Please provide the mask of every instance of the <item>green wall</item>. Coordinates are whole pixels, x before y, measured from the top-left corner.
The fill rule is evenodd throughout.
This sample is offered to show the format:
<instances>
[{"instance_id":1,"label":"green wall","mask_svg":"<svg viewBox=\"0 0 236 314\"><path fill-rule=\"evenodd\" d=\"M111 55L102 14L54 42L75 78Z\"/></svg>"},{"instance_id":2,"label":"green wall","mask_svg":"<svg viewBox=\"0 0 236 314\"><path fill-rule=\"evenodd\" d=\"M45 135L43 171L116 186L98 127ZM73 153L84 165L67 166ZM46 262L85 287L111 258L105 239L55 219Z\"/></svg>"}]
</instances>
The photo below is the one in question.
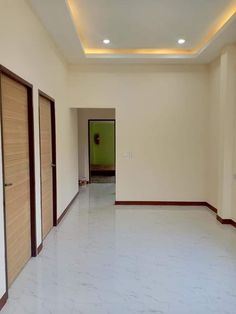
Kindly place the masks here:
<instances>
[{"instance_id":1,"label":"green wall","mask_svg":"<svg viewBox=\"0 0 236 314\"><path fill-rule=\"evenodd\" d=\"M115 163L115 144L114 131L115 125L114 121L107 121L102 122L96 121L90 121L90 163L94 165L114 165ZM95 134L99 134L100 138L100 142L99 144L95 144L94 137Z\"/></svg>"}]
</instances>

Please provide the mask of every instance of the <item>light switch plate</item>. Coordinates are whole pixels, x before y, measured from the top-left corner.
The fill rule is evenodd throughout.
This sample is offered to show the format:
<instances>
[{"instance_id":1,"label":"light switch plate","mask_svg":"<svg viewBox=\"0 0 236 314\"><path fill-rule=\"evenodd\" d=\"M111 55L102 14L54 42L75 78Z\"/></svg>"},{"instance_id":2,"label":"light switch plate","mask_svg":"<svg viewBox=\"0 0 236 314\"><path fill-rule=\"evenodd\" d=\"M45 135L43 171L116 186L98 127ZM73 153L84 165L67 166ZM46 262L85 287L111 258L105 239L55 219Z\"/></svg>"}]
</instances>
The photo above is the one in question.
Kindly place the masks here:
<instances>
[{"instance_id":1,"label":"light switch plate","mask_svg":"<svg viewBox=\"0 0 236 314\"><path fill-rule=\"evenodd\" d=\"M131 160L133 156L132 152L127 152L123 154L123 157L126 159Z\"/></svg>"}]
</instances>

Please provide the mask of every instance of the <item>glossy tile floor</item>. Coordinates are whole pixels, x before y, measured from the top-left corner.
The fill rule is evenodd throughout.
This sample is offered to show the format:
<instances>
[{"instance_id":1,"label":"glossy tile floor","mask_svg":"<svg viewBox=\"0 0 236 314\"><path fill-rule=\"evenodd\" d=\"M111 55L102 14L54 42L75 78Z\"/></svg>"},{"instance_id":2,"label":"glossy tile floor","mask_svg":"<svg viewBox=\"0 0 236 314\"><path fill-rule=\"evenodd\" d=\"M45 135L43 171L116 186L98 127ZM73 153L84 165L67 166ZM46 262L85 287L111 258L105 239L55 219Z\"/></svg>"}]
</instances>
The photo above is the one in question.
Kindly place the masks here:
<instances>
[{"instance_id":1,"label":"glossy tile floor","mask_svg":"<svg viewBox=\"0 0 236 314\"><path fill-rule=\"evenodd\" d=\"M115 176L91 176L91 180L90 178L91 183L115 183Z\"/></svg>"},{"instance_id":2,"label":"glossy tile floor","mask_svg":"<svg viewBox=\"0 0 236 314\"><path fill-rule=\"evenodd\" d=\"M10 299L1 314L15 313L19 314L36 313L45 314L69 314L73 313L84 314L137 314L141 313L188 314L236 314L236 228L222 225L216 221L215 215L205 208L157 207L128 207L114 206L114 184L93 184L82 189L79 197L59 227L52 231L44 243L44 248L40 256L29 262L10 290Z\"/></svg>"}]
</instances>

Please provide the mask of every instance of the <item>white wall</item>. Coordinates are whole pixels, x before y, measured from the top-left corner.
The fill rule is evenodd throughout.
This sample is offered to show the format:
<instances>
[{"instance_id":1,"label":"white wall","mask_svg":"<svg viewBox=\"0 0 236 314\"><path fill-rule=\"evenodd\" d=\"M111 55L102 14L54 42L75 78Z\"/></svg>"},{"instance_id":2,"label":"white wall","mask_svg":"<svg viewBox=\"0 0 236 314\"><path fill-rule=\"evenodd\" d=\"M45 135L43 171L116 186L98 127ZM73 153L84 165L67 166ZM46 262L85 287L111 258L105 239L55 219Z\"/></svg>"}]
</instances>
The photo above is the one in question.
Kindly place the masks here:
<instances>
[{"instance_id":1,"label":"white wall","mask_svg":"<svg viewBox=\"0 0 236 314\"><path fill-rule=\"evenodd\" d=\"M210 75L209 96L209 100L208 133L209 137L208 142L208 161L207 174L208 178L207 185L207 189L208 195L207 200L210 204L216 208L220 207L219 199L220 179L220 116L220 57L210 65Z\"/></svg>"},{"instance_id":2,"label":"white wall","mask_svg":"<svg viewBox=\"0 0 236 314\"><path fill-rule=\"evenodd\" d=\"M40 175L39 152L38 111L38 89L40 89L55 99L56 105L57 156L58 196L58 217L74 196L78 190L78 166L77 145L78 141L77 136L77 114L73 114L69 107L67 89L68 78L67 66L56 49L39 21L35 16L28 5L24 0L0 0L0 40L1 44L0 53L0 63L26 80L33 84L34 117L35 127L35 153L36 175L36 199L37 221L37 244L41 244L41 219L40 196ZM0 271L0 297L5 293L5 266L3 257L4 251L3 226L2 179L2 171L0 166Z\"/></svg>"},{"instance_id":3,"label":"white wall","mask_svg":"<svg viewBox=\"0 0 236 314\"><path fill-rule=\"evenodd\" d=\"M87 182L89 179L89 166L88 145L88 120L91 119L115 119L115 109L78 109L78 136L79 164L79 178L86 178Z\"/></svg>"},{"instance_id":4,"label":"white wall","mask_svg":"<svg viewBox=\"0 0 236 314\"><path fill-rule=\"evenodd\" d=\"M108 65L70 67L70 102L73 107L82 108L105 108L112 107L116 108L116 121L117 153L116 160L117 171L116 200L170 200L199 201L206 200L206 157L207 137L208 89L209 83L208 66L176 66L172 65L166 66ZM126 158L126 152L132 152L132 160Z\"/></svg>"},{"instance_id":5,"label":"white wall","mask_svg":"<svg viewBox=\"0 0 236 314\"><path fill-rule=\"evenodd\" d=\"M210 69L210 81L209 116L209 144L208 167L208 201L218 209L218 213L221 218L228 219L232 219L236 221L236 139L236 46L231 46L224 49L218 60L212 63Z\"/></svg>"},{"instance_id":6,"label":"white wall","mask_svg":"<svg viewBox=\"0 0 236 314\"><path fill-rule=\"evenodd\" d=\"M221 60L221 110L220 115L222 119L221 126L221 146L222 158L221 156L222 163L221 178L222 182L221 193L221 204L220 213L223 218L233 218L236 222L236 178L233 177L236 175L236 164L234 152L235 152L235 147L236 113L236 46L230 46L222 53Z\"/></svg>"}]
</instances>

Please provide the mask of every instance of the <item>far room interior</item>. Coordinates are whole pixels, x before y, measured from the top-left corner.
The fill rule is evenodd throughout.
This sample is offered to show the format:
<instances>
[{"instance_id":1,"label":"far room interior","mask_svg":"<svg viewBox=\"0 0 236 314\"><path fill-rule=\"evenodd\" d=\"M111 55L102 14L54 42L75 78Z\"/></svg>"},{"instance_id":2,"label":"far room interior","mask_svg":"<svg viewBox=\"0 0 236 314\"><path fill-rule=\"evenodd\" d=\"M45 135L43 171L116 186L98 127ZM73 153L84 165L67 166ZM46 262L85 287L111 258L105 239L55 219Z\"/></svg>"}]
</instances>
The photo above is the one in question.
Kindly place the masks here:
<instances>
[{"instance_id":1,"label":"far room interior","mask_svg":"<svg viewBox=\"0 0 236 314\"><path fill-rule=\"evenodd\" d=\"M116 130L115 109L111 108L85 108L77 110L78 114L78 127L79 163L79 180L81 184L96 183L115 183L116 165L116 135L115 128Z\"/></svg>"},{"instance_id":2,"label":"far room interior","mask_svg":"<svg viewBox=\"0 0 236 314\"><path fill-rule=\"evenodd\" d=\"M105 119L98 120L94 120L90 119L88 123L89 133L89 160L90 178L89 182L94 183L115 183L115 120L103 120Z\"/></svg>"}]
</instances>

